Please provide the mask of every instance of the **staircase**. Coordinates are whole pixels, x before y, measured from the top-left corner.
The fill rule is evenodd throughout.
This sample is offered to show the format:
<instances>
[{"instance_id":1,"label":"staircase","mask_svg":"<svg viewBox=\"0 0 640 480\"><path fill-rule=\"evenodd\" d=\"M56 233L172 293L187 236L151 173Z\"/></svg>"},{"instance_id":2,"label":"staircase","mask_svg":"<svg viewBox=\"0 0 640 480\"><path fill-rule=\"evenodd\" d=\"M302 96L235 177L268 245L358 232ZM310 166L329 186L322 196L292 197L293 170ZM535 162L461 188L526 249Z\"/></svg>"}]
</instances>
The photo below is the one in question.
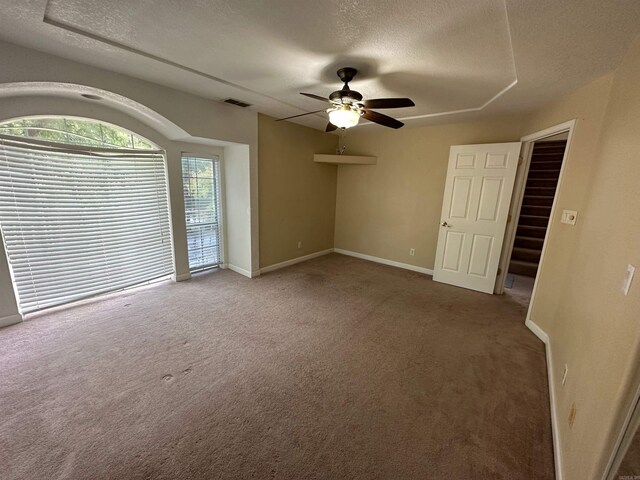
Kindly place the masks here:
<instances>
[{"instance_id":1,"label":"staircase","mask_svg":"<svg viewBox=\"0 0 640 480\"><path fill-rule=\"evenodd\" d=\"M520 214L518 222L514 246L509 266L509 273L535 277L540 259L542 248L551 211L566 144L566 140L559 141L537 142L534 146Z\"/></svg>"}]
</instances>

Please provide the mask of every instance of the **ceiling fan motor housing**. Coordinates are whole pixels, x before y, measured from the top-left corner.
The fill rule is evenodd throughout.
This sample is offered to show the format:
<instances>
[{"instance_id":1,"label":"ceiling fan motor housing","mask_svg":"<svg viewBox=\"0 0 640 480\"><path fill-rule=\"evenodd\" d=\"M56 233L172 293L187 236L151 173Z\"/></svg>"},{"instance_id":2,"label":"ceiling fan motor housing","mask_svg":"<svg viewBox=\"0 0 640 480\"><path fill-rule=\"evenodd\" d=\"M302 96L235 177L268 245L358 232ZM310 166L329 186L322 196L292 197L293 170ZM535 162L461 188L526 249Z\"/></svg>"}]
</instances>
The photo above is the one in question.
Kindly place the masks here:
<instances>
[{"instance_id":1,"label":"ceiling fan motor housing","mask_svg":"<svg viewBox=\"0 0 640 480\"><path fill-rule=\"evenodd\" d=\"M340 68L337 72L338 77L345 83L348 83L353 80L353 79L358 72L357 69L350 67L343 67L345 68Z\"/></svg>"},{"instance_id":2,"label":"ceiling fan motor housing","mask_svg":"<svg viewBox=\"0 0 640 480\"><path fill-rule=\"evenodd\" d=\"M335 91L330 95L329 99L334 102L350 103L354 103L362 101L363 97L359 92L351 90L347 88L341 90Z\"/></svg>"},{"instance_id":3,"label":"ceiling fan motor housing","mask_svg":"<svg viewBox=\"0 0 640 480\"><path fill-rule=\"evenodd\" d=\"M358 72L357 69L350 67L339 68L337 72L338 77L345 83L341 90L335 91L329 96L329 99L334 102L347 103L356 103L362 101L363 97L359 92L351 90L348 84L355 76Z\"/></svg>"}]
</instances>

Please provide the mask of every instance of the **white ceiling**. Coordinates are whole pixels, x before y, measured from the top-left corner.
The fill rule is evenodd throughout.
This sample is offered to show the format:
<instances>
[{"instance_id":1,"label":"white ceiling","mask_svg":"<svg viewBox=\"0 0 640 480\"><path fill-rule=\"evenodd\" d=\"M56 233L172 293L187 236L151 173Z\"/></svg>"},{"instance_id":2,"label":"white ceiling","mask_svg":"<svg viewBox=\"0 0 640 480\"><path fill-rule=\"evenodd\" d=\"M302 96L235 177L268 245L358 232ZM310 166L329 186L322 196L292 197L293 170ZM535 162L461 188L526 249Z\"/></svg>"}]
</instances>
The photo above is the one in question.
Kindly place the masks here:
<instances>
[{"instance_id":1,"label":"white ceiling","mask_svg":"<svg viewBox=\"0 0 640 480\"><path fill-rule=\"evenodd\" d=\"M277 117L323 108L323 103L298 95L302 91L326 96L341 85L334 71L341 66L354 66L362 71L350 85L368 98L406 96L415 100L416 108L383 111L414 125L455 120L522 111L534 108L615 68L629 43L640 33L640 0L563 0L408 0L392 2L381 0L165 0L49 0L2 0L0 11L0 39L216 99L232 97L252 103L255 110ZM299 123L324 130L327 116L321 114L295 119Z\"/></svg>"}]
</instances>

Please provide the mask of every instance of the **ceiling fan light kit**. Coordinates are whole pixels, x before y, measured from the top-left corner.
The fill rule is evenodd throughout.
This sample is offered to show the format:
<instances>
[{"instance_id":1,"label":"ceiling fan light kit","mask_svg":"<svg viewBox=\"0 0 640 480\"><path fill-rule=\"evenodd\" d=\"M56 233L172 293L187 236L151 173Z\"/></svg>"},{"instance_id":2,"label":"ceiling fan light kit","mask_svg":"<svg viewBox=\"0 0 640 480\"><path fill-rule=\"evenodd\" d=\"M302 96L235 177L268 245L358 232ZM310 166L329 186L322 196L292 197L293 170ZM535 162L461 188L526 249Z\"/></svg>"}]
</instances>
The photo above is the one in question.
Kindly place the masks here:
<instances>
[{"instance_id":1,"label":"ceiling fan light kit","mask_svg":"<svg viewBox=\"0 0 640 480\"><path fill-rule=\"evenodd\" d=\"M346 104L340 107L327 110L330 123L339 128L350 128L355 126L358 124L361 114L354 108Z\"/></svg>"},{"instance_id":2,"label":"ceiling fan light kit","mask_svg":"<svg viewBox=\"0 0 640 480\"><path fill-rule=\"evenodd\" d=\"M415 106L414 102L408 98L388 98L364 100L362 95L358 92L350 89L349 84L358 72L355 68L347 67L338 70L337 75L344 84L341 90L333 91L327 99L316 94L306 93L300 94L321 101L330 103L331 107L326 110L329 117L329 123L324 131L329 132L334 130L351 128L357 125L361 117L378 124L395 129L400 128L405 124L391 117L372 110L372 108L384 109L389 108L403 108ZM315 111L278 119L277 121L286 120L319 112Z\"/></svg>"}]
</instances>

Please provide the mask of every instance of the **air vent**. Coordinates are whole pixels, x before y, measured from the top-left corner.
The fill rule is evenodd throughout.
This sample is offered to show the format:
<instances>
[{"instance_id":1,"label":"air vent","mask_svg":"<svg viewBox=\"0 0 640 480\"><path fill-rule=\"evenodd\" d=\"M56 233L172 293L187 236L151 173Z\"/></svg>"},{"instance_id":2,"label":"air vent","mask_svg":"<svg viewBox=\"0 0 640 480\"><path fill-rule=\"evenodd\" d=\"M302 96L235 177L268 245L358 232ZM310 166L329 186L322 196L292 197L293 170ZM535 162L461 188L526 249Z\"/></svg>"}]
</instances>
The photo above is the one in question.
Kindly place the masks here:
<instances>
[{"instance_id":1,"label":"air vent","mask_svg":"<svg viewBox=\"0 0 640 480\"><path fill-rule=\"evenodd\" d=\"M231 98L229 98L223 101L226 103L234 105L245 108L251 106L251 104L238 100Z\"/></svg>"}]
</instances>

